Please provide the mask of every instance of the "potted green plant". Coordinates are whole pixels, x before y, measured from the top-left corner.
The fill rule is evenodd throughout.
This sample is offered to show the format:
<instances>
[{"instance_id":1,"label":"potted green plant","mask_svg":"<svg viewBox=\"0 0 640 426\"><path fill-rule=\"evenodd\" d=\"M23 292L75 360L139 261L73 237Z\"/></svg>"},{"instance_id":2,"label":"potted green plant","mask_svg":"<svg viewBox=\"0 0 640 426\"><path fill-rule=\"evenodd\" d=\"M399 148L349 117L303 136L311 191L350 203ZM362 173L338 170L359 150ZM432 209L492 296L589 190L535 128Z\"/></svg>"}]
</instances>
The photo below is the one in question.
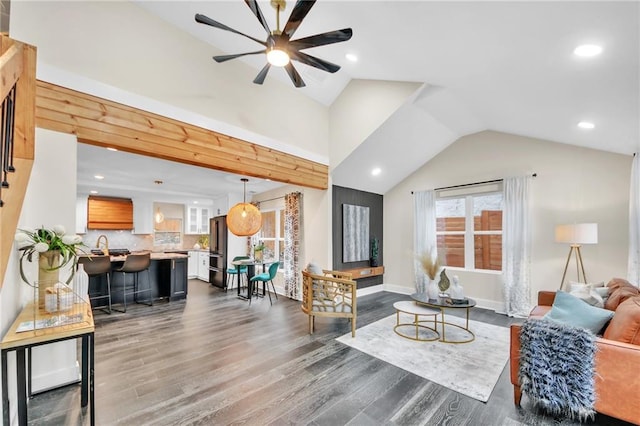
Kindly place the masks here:
<instances>
[{"instance_id":1,"label":"potted green plant","mask_svg":"<svg viewBox=\"0 0 640 426\"><path fill-rule=\"evenodd\" d=\"M371 240L370 249L370 266L373 267L377 267L378 265L379 247L379 240L375 237L374 236Z\"/></svg>"},{"instance_id":2,"label":"potted green plant","mask_svg":"<svg viewBox=\"0 0 640 426\"><path fill-rule=\"evenodd\" d=\"M254 248L254 259L257 261L262 261L263 259L263 254L265 247L264 243L260 242Z\"/></svg>"}]
</instances>

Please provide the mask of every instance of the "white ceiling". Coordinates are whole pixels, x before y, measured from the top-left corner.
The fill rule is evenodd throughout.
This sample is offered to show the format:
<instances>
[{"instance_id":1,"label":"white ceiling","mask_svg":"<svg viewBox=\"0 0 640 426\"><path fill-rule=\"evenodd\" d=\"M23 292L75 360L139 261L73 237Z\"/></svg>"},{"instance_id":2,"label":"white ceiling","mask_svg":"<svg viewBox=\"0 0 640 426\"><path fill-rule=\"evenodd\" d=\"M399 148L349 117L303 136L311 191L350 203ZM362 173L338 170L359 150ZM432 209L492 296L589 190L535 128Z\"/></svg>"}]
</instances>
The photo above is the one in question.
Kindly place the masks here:
<instances>
[{"instance_id":1,"label":"white ceiling","mask_svg":"<svg viewBox=\"0 0 640 426\"><path fill-rule=\"evenodd\" d=\"M460 136L488 129L631 155L640 148L639 66L640 50L640 2L532 2L328 1L318 0L293 38L349 27L353 29L354 37L347 42L306 50L311 54L343 66L335 75L294 63L308 86L297 90L329 106L351 79L421 82L425 86L333 171L333 183L383 194ZM243 1L136 1L139 6L227 53L236 53L259 50L261 46L241 36L194 22L194 14L200 13L242 32L260 39L266 38L265 32ZM603 53L595 58L579 58L572 54L574 48L583 42L603 45ZM275 12L265 0L258 2L271 28L275 28ZM256 74L266 62L262 54L241 59L256 69ZM368 174L370 167L377 164L383 167L383 176L374 181ZM289 79L284 70L272 68L267 78ZM596 127L588 132L575 126L581 120L592 121ZM360 61L351 64L343 57L347 53L357 54ZM281 18L282 28L293 6L291 0Z\"/></svg>"},{"instance_id":2,"label":"white ceiling","mask_svg":"<svg viewBox=\"0 0 640 426\"><path fill-rule=\"evenodd\" d=\"M78 161L77 186L79 194L89 194L94 191L103 196L122 196L130 198L138 197L158 201L185 204L194 203L211 204L213 200L225 197L229 194L242 194L243 190L242 176L184 164L118 151L114 152L103 148L85 144L77 144ZM280 183L250 177L247 186L247 199L252 194L266 191L281 186ZM97 180L94 175L101 175L105 179ZM159 185L154 181L162 181Z\"/></svg>"}]
</instances>

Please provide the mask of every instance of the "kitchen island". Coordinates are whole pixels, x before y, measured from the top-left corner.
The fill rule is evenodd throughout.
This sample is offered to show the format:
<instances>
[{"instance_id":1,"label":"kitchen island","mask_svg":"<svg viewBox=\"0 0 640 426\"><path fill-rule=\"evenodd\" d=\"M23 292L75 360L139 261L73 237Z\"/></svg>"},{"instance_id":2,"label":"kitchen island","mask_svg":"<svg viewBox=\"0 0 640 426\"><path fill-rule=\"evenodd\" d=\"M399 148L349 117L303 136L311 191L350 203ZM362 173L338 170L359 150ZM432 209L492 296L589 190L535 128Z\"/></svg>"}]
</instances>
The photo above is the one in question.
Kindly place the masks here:
<instances>
[{"instance_id":1,"label":"kitchen island","mask_svg":"<svg viewBox=\"0 0 640 426\"><path fill-rule=\"evenodd\" d=\"M171 301L185 299L188 293L187 262L188 256L181 253L175 253L151 252L151 262L148 273L154 299L167 299ZM112 304L119 304L123 302L123 274L117 271L123 264L127 256L123 255L120 256L111 256L111 294ZM89 278L89 294L107 294L107 284L106 275ZM140 272L139 285L144 289L147 284L147 272ZM126 283L128 287L132 286L136 274L127 273L126 278ZM92 301L92 306L96 307L96 303L104 304L104 299L97 301ZM127 304L134 302L131 294L127 299Z\"/></svg>"}]
</instances>

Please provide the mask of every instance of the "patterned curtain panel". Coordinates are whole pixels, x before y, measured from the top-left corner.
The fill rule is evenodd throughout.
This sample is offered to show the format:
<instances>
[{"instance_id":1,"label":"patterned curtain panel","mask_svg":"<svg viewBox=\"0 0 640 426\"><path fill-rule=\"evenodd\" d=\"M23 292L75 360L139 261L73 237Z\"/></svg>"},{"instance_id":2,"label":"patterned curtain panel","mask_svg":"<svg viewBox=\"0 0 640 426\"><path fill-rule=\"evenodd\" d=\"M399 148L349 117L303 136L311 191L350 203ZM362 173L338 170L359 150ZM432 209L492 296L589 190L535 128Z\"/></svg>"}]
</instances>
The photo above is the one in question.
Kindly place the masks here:
<instances>
[{"instance_id":1,"label":"patterned curtain panel","mask_svg":"<svg viewBox=\"0 0 640 426\"><path fill-rule=\"evenodd\" d=\"M301 272L299 264L300 254L302 243L302 195L299 191L285 195L284 226L284 283L285 295L296 300L302 300L301 283Z\"/></svg>"}]
</instances>

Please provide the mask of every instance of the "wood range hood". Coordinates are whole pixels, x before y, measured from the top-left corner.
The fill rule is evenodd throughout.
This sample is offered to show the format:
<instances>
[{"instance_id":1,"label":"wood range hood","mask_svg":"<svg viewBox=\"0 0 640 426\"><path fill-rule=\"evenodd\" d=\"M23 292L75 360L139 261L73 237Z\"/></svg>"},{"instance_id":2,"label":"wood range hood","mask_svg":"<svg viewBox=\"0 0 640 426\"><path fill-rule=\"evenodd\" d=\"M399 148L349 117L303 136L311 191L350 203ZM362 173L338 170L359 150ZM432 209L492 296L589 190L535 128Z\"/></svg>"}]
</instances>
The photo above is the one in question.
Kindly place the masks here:
<instances>
[{"instance_id":1,"label":"wood range hood","mask_svg":"<svg viewBox=\"0 0 640 426\"><path fill-rule=\"evenodd\" d=\"M99 196L89 196L87 204L87 229L106 230L131 230L134 228L133 219L133 203L131 199Z\"/></svg>"}]
</instances>

